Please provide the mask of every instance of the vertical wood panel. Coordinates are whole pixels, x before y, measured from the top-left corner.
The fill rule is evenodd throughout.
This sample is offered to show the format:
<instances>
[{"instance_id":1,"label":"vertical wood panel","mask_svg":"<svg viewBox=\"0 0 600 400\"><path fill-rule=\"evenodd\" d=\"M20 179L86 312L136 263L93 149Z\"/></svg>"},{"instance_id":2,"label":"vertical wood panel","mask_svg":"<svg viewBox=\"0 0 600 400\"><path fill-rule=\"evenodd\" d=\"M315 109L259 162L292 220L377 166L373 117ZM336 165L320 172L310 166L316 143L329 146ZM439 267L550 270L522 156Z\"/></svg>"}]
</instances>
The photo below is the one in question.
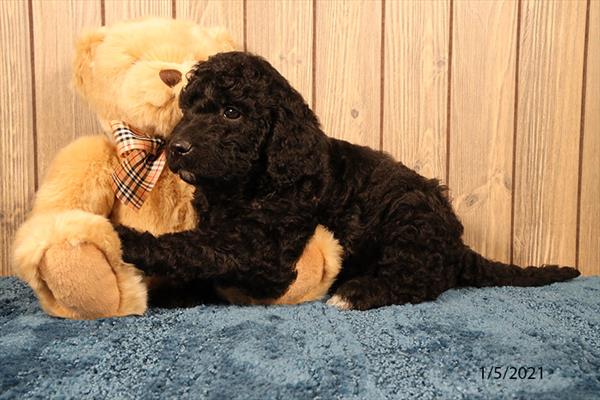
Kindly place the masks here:
<instances>
[{"instance_id":1,"label":"vertical wood panel","mask_svg":"<svg viewBox=\"0 0 600 400\"><path fill-rule=\"evenodd\" d=\"M155 16L172 17L172 0L105 0L105 19L107 25L123 20L149 16Z\"/></svg>"},{"instance_id":2,"label":"vertical wood panel","mask_svg":"<svg viewBox=\"0 0 600 400\"><path fill-rule=\"evenodd\" d=\"M261 55L268 59L290 82L304 97L307 102L311 103L312 93L312 73L313 13L311 0L286 1L276 0L268 0L266 1L251 1L247 3L247 40L248 50ZM268 21L267 25L263 21Z\"/></svg>"},{"instance_id":3,"label":"vertical wood panel","mask_svg":"<svg viewBox=\"0 0 600 400\"><path fill-rule=\"evenodd\" d=\"M175 6L177 19L190 19L204 26L221 26L226 28L232 36L241 50L244 44L244 9L243 0L176 0Z\"/></svg>"},{"instance_id":4,"label":"vertical wood panel","mask_svg":"<svg viewBox=\"0 0 600 400\"><path fill-rule=\"evenodd\" d=\"M600 274L600 52L600 1L591 0L584 119L581 159L579 155L586 0L552 1L523 0L522 6L518 99L514 99L517 2L509 1L454 0L453 43L449 44L449 0L385 1L383 106L381 100L382 1L284 0L174 0L105 0L106 23L149 15L191 19L206 26L225 26L242 47L246 38L249 49L267 57L309 100L316 99L316 109L328 135L379 148L381 138L385 150L426 176L445 178L448 63L452 62L449 164L449 181L457 210L464 222L466 241L490 257L506 260L509 255L507 232L513 234L513 260L520 264L558 263L574 265L577 247L579 268L585 274ZM73 40L83 27L100 25L100 0L32 0L33 48L30 48L28 1L0 1L0 125L0 274L10 273L10 244L31 203L37 173L40 179L57 149L81 134L96 133L96 119L70 89ZM577 240L577 173L581 173L579 207L579 244ZM512 200L514 213L512 232L507 211ZM517 122L513 120L512 104L517 101ZM516 122L515 143L512 134L512 122ZM516 179L511 182L512 160ZM449 45L454 59L447 60ZM32 78L31 51L35 60Z\"/></svg>"},{"instance_id":5,"label":"vertical wood panel","mask_svg":"<svg viewBox=\"0 0 600 400\"><path fill-rule=\"evenodd\" d=\"M514 218L514 261L522 265L552 263L571 265L575 264L578 162L584 34L586 6L585 1L544 1L528 0L523 2L522 9L518 99L518 108L515 163Z\"/></svg>"},{"instance_id":6,"label":"vertical wood panel","mask_svg":"<svg viewBox=\"0 0 600 400\"><path fill-rule=\"evenodd\" d=\"M343 2L322 0L316 2L315 8L316 20L316 53L315 67L316 91L315 96L317 113L323 125L325 132L330 136L344 139L354 143L379 148L380 136L381 36L381 1L360 0L349 2Z\"/></svg>"},{"instance_id":7,"label":"vertical wood panel","mask_svg":"<svg viewBox=\"0 0 600 400\"><path fill-rule=\"evenodd\" d=\"M511 211L515 81L518 3L514 1L487 0L474 2L456 2L454 6L453 58L452 63L451 123L449 181L455 208L465 226L465 242L488 257L506 262L510 261L511 221Z\"/></svg>"},{"instance_id":8,"label":"vertical wood panel","mask_svg":"<svg viewBox=\"0 0 600 400\"><path fill-rule=\"evenodd\" d=\"M0 143L0 275L11 274L11 247L16 229L22 223L29 208L35 186L34 157L32 87L28 6L26 2L17 0L0 2L0 71Z\"/></svg>"},{"instance_id":9,"label":"vertical wood panel","mask_svg":"<svg viewBox=\"0 0 600 400\"><path fill-rule=\"evenodd\" d=\"M449 1L432 0L416 2L402 1L387 1L385 13L385 40L383 150L390 153L397 159L424 176L445 179L446 160L448 65L448 49Z\"/></svg>"},{"instance_id":10,"label":"vertical wood panel","mask_svg":"<svg viewBox=\"0 0 600 400\"><path fill-rule=\"evenodd\" d=\"M74 45L76 38L84 28L92 28L101 26L100 1L83 2L71 0L58 0L50 2L35 0L33 6L36 93L38 161L38 176L42 179L47 168L58 150L79 136L95 134L101 131L95 116L83 101L77 96L72 88L71 81L73 72L71 64L74 54Z\"/></svg>"},{"instance_id":11,"label":"vertical wood panel","mask_svg":"<svg viewBox=\"0 0 600 400\"><path fill-rule=\"evenodd\" d=\"M586 89L585 120L583 142L582 176L580 222L579 267L583 274L593 275L600 275L600 1L592 1L590 10Z\"/></svg>"}]
</instances>

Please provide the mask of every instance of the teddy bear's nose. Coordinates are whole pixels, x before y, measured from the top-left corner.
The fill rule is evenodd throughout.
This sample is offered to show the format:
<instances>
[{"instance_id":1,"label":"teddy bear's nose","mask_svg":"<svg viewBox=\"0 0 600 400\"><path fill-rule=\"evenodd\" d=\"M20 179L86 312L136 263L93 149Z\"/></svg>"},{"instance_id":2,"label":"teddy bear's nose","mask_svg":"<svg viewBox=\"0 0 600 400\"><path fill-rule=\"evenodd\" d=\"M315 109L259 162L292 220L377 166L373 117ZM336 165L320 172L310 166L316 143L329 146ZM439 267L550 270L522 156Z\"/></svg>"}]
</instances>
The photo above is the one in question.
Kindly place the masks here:
<instances>
[{"instance_id":1,"label":"teddy bear's nose","mask_svg":"<svg viewBox=\"0 0 600 400\"><path fill-rule=\"evenodd\" d=\"M181 81L182 75L180 71L172 69L171 69L160 70L159 75L160 79L167 85L170 87L172 87L179 83Z\"/></svg>"}]
</instances>

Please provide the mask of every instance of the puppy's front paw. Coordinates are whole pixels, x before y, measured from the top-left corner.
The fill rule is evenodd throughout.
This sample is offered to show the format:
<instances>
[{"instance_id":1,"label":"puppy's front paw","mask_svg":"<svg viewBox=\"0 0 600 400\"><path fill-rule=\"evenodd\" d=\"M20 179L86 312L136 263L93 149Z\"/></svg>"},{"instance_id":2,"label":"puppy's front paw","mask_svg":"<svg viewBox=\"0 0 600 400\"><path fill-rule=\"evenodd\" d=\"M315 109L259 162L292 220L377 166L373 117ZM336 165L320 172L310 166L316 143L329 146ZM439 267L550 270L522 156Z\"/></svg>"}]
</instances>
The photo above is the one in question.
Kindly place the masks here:
<instances>
[{"instance_id":1,"label":"puppy's front paw","mask_svg":"<svg viewBox=\"0 0 600 400\"><path fill-rule=\"evenodd\" d=\"M337 295L334 295L328 300L326 304L333 307L337 308L340 310L349 310L353 308L351 303L347 300L346 300L339 295L335 294Z\"/></svg>"},{"instance_id":2,"label":"puppy's front paw","mask_svg":"<svg viewBox=\"0 0 600 400\"><path fill-rule=\"evenodd\" d=\"M137 242L138 242L140 237L142 233L130 228L123 225L115 225L114 228L117 233L122 244L128 246Z\"/></svg>"},{"instance_id":3,"label":"puppy's front paw","mask_svg":"<svg viewBox=\"0 0 600 400\"><path fill-rule=\"evenodd\" d=\"M143 270L142 261L148 258L147 250L154 238L149 232L140 232L134 229L121 225L114 226L114 228L118 235L121 242L122 258L125 262L135 264L138 268Z\"/></svg>"}]
</instances>

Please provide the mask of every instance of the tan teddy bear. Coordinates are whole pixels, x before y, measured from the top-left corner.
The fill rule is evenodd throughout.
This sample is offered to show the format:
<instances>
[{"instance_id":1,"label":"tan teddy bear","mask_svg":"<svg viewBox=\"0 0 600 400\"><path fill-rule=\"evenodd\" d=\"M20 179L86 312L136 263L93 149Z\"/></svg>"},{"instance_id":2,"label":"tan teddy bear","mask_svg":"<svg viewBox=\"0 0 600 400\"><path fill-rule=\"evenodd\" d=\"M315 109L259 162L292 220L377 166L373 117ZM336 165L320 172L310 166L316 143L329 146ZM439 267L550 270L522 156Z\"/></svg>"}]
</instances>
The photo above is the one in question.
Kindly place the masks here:
<instances>
[{"instance_id":1,"label":"tan teddy bear","mask_svg":"<svg viewBox=\"0 0 600 400\"><path fill-rule=\"evenodd\" d=\"M157 235L190 229L198 224L191 202L193 189L164 167L163 144L181 116L178 106L179 92L186 82L186 74L196 62L206 60L211 54L236 48L225 30L204 28L187 21L155 18L116 24L110 27L103 27L82 36L77 45L74 66L74 85L97 114L105 134L82 137L61 150L51 165L37 194L32 212L17 233L14 250L15 273L33 288L44 310L51 315L68 318L83 319L144 313L147 308L148 283L134 267L121 261L120 243L112 225L118 223ZM329 232L319 227L297 265L298 279L280 299L251 299L235 288L220 289L220 294L227 300L240 303L295 303L321 298L331 285L340 268L340 247Z\"/></svg>"}]
</instances>

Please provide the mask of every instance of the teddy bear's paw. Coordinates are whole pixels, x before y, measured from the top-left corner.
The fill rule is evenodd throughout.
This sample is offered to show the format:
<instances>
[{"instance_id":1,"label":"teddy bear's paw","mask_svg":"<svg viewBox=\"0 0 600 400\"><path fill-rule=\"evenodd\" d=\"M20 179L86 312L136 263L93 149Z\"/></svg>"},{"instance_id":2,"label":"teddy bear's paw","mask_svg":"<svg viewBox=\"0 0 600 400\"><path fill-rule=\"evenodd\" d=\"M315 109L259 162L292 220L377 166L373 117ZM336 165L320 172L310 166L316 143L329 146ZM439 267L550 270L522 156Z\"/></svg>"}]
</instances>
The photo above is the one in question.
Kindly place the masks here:
<instances>
[{"instance_id":1,"label":"teddy bear's paw","mask_svg":"<svg viewBox=\"0 0 600 400\"><path fill-rule=\"evenodd\" d=\"M341 310L349 310L353 308L351 303L350 302L339 295L333 295L327 302L326 304L333 307L337 308Z\"/></svg>"},{"instance_id":2,"label":"teddy bear's paw","mask_svg":"<svg viewBox=\"0 0 600 400\"><path fill-rule=\"evenodd\" d=\"M49 313L60 317L79 319L90 319L113 316L117 315L120 303L120 293L116 276L105 256L94 244L84 243L73 245L66 242L49 247L40 263L40 274L56 301L56 304L46 304Z\"/></svg>"}]
</instances>

